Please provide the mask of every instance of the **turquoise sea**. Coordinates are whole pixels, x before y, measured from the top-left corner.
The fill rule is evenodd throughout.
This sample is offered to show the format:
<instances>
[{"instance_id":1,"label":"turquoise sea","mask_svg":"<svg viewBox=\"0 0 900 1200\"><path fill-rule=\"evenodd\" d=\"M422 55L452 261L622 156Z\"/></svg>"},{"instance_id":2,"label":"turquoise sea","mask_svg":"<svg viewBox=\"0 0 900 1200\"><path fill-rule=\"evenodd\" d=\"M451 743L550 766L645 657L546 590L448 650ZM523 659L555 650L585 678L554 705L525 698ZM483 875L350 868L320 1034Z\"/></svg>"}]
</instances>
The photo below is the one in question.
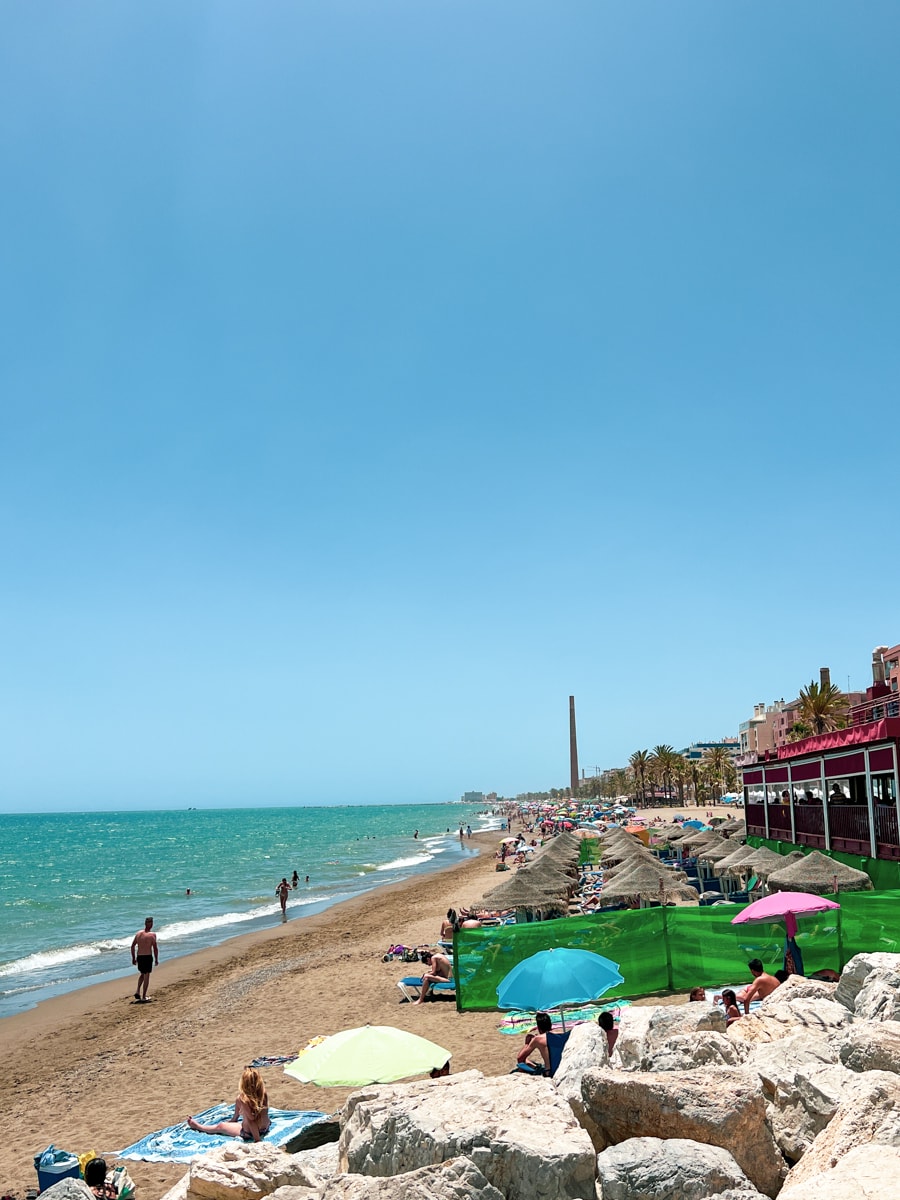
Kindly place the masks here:
<instances>
[{"instance_id":1,"label":"turquoise sea","mask_svg":"<svg viewBox=\"0 0 900 1200\"><path fill-rule=\"evenodd\" d=\"M456 803L443 805L397 805L57 814L0 816L0 1017L30 1008L45 998L91 984L132 974L129 944L147 915L153 915L163 960L223 942L229 937L268 927L282 920L275 889L282 877L297 872L301 881L288 900L288 920L300 919L368 890L450 864L473 852L459 838L459 828L470 823L473 833L499 827L501 818L479 812L475 806Z\"/></svg>"}]
</instances>

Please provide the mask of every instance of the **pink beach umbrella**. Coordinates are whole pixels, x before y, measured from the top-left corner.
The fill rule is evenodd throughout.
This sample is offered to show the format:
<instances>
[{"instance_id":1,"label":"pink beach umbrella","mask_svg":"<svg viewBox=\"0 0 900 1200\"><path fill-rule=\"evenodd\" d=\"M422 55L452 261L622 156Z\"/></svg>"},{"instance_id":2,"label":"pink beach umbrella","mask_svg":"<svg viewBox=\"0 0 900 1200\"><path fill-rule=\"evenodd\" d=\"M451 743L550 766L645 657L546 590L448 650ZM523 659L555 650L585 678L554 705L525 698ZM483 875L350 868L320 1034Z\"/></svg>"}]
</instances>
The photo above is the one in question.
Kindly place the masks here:
<instances>
[{"instance_id":1,"label":"pink beach umbrella","mask_svg":"<svg viewBox=\"0 0 900 1200\"><path fill-rule=\"evenodd\" d=\"M735 924L771 922L783 917L785 921L787 936L793 938L797 931L796 917L840 908L839 904L822 896L803 892L776 892L762 898L746 906L730 923Z\"/></svg>"}]
</instances>

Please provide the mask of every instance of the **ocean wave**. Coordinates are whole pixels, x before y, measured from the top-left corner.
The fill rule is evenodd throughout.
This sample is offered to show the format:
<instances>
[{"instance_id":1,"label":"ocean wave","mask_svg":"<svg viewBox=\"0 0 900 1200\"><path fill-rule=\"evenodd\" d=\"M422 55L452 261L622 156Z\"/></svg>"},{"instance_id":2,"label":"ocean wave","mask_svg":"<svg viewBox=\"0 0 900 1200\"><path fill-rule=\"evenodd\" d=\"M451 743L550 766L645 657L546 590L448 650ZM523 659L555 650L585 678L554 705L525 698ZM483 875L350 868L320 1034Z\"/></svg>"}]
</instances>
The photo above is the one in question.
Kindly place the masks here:
<instances>
[{"instance_id":1,"label":"ocean wave","mask_svg":"<svg viewBox=\"0 0 900 1200\"><path fill-rule=\"evenodd\" d=\"M131 943L131 938L108 940L37 952L0 966L0 978L35 971L54 969L66 963L73 963L97 956L109 951L120 951L129 947Z\"/></svg>"},{"instance_id":2,"label":"ocean wave","mask_svg":"<svg viewBox=\"0 0 900 1200\"><path fill-rule=\"evenodd\" d=\"M396 859L384 864L379 865L376 869L379 871L391 870L423 865L432 859L432 854L426 854L413 857Z\"/></svg>"}]
</instances>

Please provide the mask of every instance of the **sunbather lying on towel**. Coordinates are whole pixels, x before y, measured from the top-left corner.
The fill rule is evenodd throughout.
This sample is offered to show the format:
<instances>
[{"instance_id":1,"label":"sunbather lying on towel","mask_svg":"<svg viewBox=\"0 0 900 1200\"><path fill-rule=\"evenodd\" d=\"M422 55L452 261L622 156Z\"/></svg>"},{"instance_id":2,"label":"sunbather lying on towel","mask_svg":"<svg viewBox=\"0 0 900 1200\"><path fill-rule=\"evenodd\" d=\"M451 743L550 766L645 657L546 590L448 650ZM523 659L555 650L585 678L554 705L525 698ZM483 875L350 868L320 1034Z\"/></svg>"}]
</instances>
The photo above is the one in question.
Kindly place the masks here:
<instances>
[{"instance_id":1,"label":"sunbather lying on towel","mask_svg":"<svg viewBox=\"0 0 900 1200\"><path fill-rule=\"evenodd\" d=\"M202 1125L192 1117L187 1117L187 1124L193 1130L207 1134L241 1138L245 1141L259 1142L269 1131L269 1121L268 1098L263 1080L258 1071L247 1067L242 1074L232 1120L210 1125Z\"/></svg>"}]
</instances>

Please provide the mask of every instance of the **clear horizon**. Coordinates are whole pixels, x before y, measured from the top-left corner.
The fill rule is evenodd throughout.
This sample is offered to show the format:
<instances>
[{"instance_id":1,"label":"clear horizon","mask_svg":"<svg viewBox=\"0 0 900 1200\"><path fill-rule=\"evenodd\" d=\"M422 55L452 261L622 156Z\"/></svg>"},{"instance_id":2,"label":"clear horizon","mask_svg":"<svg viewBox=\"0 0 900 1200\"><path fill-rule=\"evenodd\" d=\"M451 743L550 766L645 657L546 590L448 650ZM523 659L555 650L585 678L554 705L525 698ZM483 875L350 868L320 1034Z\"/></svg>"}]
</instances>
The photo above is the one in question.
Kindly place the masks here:
<instances>
[{"instance_id":1,"label":"clear horizon","mask_svg":"<svg viewBox=\"0 0 900 1200\"><path fill-rule=\"evenodd\" d=\"M273 4L200 4L43 10L10 6L0 47L2 350L0 358L0 545L3 550L0 811L242 805L333 804L351 790L379 803L445 802L472 788L512 795L568 782L568 695L576 695L580 762L588 772L623 765L635 749L732 737L757 703L791 698L827 665L837 686L865 689L872 646L900 642L889 522L898 505L889 449L899 376L900 252L895 230L900 187L897 5L690 0L681 5L495 3Z\"/></svg>"}]
</instances>

